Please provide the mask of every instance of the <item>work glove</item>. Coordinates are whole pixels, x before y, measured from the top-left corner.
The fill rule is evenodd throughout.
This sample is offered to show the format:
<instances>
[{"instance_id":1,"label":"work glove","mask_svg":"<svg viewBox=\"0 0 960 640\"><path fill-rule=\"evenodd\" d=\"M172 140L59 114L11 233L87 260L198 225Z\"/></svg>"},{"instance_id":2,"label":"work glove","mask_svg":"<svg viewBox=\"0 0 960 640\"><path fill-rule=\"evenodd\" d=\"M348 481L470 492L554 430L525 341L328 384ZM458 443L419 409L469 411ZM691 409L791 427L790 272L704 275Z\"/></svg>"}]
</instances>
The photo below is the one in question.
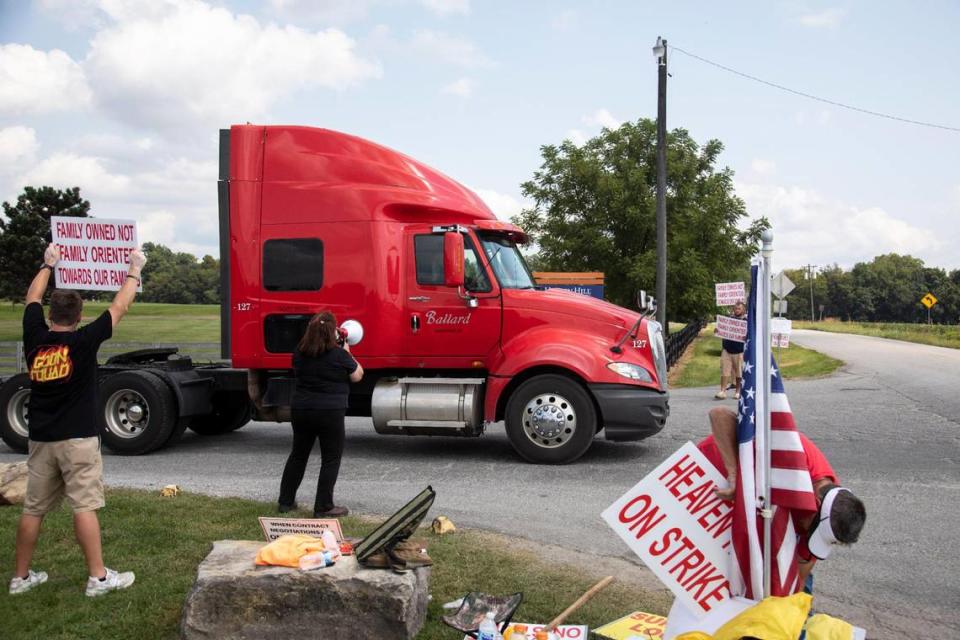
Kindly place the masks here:
<instances>
[{"instance_id":1,"label":"work glove","mask_svg":"<svg viewBox=\"0 0 960 640\"><path fill-rule=\"evenodd\" d=\"M44 264L53 267L56 265L60 258L59 251L56 245L51 242L44 251Z\"/></svg>"},{"instance_id":2,"label":"work glove","mask_svg":"<svg viewBox=\"0 0 960 640\"><path fill-rule=\"evenodd\" d=\"M130 261L129 265L131 269L141 270L145 264L147 259L144 253L140 249L136 249L131 252L130 257Z\"/></svg>"}]
</instances>

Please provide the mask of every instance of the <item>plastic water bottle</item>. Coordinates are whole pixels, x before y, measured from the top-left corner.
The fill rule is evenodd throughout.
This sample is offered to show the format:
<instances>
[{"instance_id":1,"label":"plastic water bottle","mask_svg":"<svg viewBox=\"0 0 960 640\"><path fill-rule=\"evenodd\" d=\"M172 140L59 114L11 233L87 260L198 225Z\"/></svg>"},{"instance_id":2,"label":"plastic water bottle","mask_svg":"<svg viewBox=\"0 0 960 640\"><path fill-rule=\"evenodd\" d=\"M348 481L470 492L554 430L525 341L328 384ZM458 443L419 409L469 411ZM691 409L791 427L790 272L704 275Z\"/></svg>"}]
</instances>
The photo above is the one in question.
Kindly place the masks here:
<instances>
[{"instance_id":1,"label":"plastic water bottle","mask_svg":"<svg viewBox=\"0 0 960 640\"><path fill-rule=\"evenodd\" d=\"M479 626L477 640L497 640L501 638L498 626L495 620L495 613L491 611L486 614L484 619Z\"/></svg>"}]
</instances>

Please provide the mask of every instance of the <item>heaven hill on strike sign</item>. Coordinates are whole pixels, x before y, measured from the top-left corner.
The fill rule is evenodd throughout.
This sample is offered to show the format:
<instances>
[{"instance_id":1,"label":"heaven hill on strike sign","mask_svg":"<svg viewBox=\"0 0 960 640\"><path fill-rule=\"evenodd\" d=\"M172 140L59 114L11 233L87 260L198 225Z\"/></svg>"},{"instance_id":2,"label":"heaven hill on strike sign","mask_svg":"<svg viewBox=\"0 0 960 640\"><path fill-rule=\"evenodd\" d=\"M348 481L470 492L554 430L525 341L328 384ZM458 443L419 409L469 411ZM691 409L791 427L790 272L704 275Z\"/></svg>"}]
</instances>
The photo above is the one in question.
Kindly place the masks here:
<instances>
[{"instance_id":1,"label":"heaven hill on strike sign","mask_svg":"<svg viewBox=\"0 0 960 640\"><path fill-rule=\"evenodd\" d=\"M733 521L733 502L715 497L714 488L727 486L727 482L692 442L688 442L602 513L602 517L608 524L689 610L699 617L708 613L719 604L731 597L729 574L731 567L731 532Z\"/></svg>"},{"instance_id":2,"label":"heaven hill on strike sign","mask_svg":"<svg viewBox=\"0 0 960 640\"><path fill-rule=\"evenodd\" d=\"M116 291L122 286L126 277L131 252L138 247L136 221L52 216L51 221L52 242L59 248L60 258L55 270L55 281L58 288L89 290ZM138 291L142 291L142 286L138 286Z\"/></svg>"}]
</instances>

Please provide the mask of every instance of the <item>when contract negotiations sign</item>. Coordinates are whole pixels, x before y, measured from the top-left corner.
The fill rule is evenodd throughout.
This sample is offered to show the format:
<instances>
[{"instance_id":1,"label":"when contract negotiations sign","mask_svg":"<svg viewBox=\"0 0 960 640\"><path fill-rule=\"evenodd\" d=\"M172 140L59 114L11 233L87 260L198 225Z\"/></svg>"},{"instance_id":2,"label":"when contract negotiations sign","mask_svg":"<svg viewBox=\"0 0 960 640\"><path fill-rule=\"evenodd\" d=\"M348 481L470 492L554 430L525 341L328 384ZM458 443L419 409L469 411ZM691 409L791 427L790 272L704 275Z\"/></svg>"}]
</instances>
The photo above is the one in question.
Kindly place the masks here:
<instances>
[{"instance_id":1,"label":"when contract negotiations sign","mask_svg":"<svg viewBox=\"0 0 960 640\"><path fill-rule=\"evenodd\" d=\"M131 252L138 247L136 223L130 220L105 219L51 216L52 241L59 249L60 259L54 271L56 287L69 289L114 291L119 290L125 281ZM138 291L142 291L142 286L138 286Z\"/></svg>"},{"instance_id":2,"label":"when contract negotiations sign","mask_svg":"<svg viewBox=\"0 0 960 640\"><path fill-rule=\"evenodd\" d=\"M728 486L725 479L694 444L688 442L602 513L602 517L608 524L691 612L701 616L731 597L729 575L731 564L731 531L733 519L733 502L716 498L714 488Z\"/></svg>"}]
</instances>

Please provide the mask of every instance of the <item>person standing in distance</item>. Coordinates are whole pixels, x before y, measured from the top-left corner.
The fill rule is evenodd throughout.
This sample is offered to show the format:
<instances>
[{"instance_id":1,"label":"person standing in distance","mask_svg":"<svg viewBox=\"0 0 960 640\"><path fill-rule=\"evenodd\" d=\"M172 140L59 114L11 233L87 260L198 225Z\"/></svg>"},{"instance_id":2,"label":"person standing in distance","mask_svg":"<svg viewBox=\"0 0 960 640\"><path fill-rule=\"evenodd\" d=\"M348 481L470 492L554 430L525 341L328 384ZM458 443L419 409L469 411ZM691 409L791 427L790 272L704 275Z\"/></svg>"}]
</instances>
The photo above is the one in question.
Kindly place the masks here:
<instances>
[{"instance_id":1,"label":"person standing in distance","mask_svg":"<svg viewBox=\"0 0 960 640\"><path fill-rule=\"evenodd\" d=\"M351 382L359 382L363 375L363 369L350 354L347 342L340 339L335 317L330 311L323 311L311 319L292 359L296 382L296 388L292 403L293 446L282 475L278 509L281 513L296 509L295 499L315 440L320 443L321 463L313 511L315 517L342 517L349 513L348 508L334 505L333 493L339 472L345 437L345 416Z\"/></svg>"},{"instance_id":2,"label":"person standing in distance","mask_svg":"<svg viewBox=\"0 0 960 640\"><path fill-rule=\"evenodd\" d=\"M720 390L714 395L715 399L726 399L726 388L731 384L735 384L734 399L739 399L741 391L744 343L733 340L722 339L722 347L720 360L721 366L721 373ZM733 307L733 317L740 319L746 319L746 308L743 301L738 300Z\"/></svg>"},{"instance_id":3,"label":"person standing in distance","mask_svg":"<svg viewBox=\"0 0 960 640\"><path fill-rule=\"evenodd\" d=\"M107 310L90 323L79 329L84 302L76 291L57 289L50 296L49 327L45 321L41 301L59 258L59 251L52 242L45 251L44 263L29 287L23 319L23 338L31 384L29 431L28 481L26 497L16 536L15 573L8 588L11 594L24 593L45 582L49 575L29 569L44 516L58 507L64 495L72 509L76 538L85 557L89 577L86 584L86 596L97 596L132 585L136 576L131 572L120 573L104 566L102 555L100 527L97 511L105 505L97 410L97 353L101 344L112 336L113 329L125 315L134 299L146 258L140 250L131 251L126 279Z\"/></svg>"}]
</instances>

